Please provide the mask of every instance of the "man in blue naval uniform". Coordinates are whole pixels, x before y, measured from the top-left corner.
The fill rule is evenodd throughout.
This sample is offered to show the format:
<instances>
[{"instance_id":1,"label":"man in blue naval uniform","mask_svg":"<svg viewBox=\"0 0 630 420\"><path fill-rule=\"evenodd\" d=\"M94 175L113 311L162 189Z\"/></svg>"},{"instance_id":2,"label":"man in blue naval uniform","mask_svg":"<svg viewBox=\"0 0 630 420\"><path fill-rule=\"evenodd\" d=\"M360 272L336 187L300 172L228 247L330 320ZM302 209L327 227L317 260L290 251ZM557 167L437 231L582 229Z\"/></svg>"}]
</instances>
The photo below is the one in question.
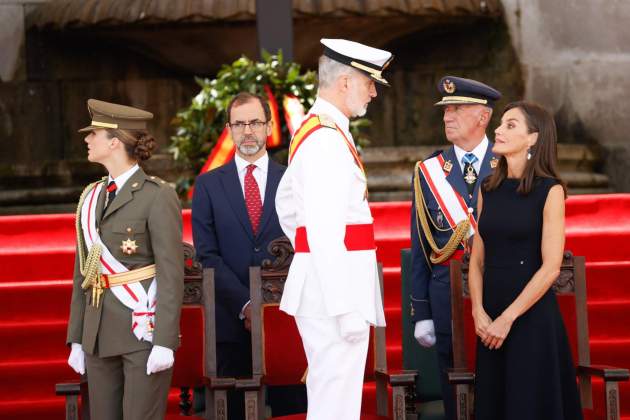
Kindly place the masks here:
<instances>
[{"instance_id":1,"label":"man in blue naval uniform","mask_svg":"<svg viewBox=\"0 0 630 420\"><path fill-rule=\"evenodd\" d=\"M491 151L492 146L486 135L486 129L491 118L493 103L501 97L500 92L482 83L473 80L450 76L440 79L438 89L443 98L434 105L443 107L445 134L452 146L444 151L438 151L424 161L425 165L433 158L434 174L444 182L427 182L426 167L424 173L416 166L414 177L414 198L411 209L412 271L412 292L409 303L410 316L415 324L414 336L423 347L437 346L443 399L447 419L456 419L454 391L448 382L446 372L453 364L451 329L450 283L449 266L451 258L461 258L468 234L459 240L449 222L455 212L449 211L448 196L454 203L452 191L459 195L468 208L462 207L459 211L471 209L476 221L477 199L482 180L490 174L497 162ZM449 239L456 249L443 250Z\"/></svg>"}]
</instances>

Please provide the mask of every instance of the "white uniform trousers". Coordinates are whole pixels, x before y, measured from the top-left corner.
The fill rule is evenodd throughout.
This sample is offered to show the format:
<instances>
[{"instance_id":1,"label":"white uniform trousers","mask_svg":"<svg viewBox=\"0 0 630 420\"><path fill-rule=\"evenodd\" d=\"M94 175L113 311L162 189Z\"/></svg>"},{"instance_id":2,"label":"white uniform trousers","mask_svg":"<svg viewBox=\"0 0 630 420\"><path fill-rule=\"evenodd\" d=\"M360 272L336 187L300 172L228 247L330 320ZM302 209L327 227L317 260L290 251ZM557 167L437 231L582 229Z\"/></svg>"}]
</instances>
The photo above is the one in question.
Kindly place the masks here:
<instances>
[{"instance_id":1,"label":"white uniform trousers","mask_svg":"<svg viewBox=\"0 0 630 420\"><path fill-rule=\"evenodd\" d=\"M296 316L296 323L301 336L308 364L308 373L306 381L308 404L307 420L359 420L361 408L362 391L367 353L369 341L369 326L366 322L366 333L364 339L356 343L349 343L340 336L338 324L336 317L316 318Z\"/></svg>"}]
</instances>

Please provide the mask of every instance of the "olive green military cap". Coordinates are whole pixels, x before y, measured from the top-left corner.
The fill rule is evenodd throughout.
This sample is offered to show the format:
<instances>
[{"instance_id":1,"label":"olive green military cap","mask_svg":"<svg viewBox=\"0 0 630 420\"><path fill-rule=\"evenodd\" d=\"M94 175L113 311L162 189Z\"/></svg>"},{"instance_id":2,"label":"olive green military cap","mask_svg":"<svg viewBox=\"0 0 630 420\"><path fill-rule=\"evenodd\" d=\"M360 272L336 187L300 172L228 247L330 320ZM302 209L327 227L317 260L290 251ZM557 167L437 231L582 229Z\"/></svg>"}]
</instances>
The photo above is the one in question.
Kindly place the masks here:
<instances>
[{"instance_id":1,"label":"olive green military cap","mask_svg":"<svg viewBox=\"0 0 630 420\"><path fill-rule=\"evenodd\" d=\"M132 107L102 101L90 98L87 102L88 110L91 117L91 121L90 125L79 130L79 132L91 131L98 129L116 129L147 130L147 122L153 118L153 114L147 111Z\"/></svg>"}]
</instances>

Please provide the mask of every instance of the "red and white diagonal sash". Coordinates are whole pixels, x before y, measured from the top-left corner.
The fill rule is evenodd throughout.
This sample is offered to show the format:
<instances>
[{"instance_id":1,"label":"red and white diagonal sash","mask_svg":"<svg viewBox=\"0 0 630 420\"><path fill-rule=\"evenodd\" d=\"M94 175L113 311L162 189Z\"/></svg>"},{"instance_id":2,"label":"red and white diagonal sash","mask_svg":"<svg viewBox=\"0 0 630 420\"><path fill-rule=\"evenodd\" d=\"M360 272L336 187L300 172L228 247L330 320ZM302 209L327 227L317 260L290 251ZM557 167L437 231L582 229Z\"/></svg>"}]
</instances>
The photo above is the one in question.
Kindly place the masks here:
<instances>
[{"instance_id":1,"label":"red and white diagonal sash","mask_svg":"<svg viewBox=\"0 0 630 420\"><path fill-rule=\"evenodd\" d=\"M132 311L131 330L138 339L151 342L153 337L153 329L155 321L155 312L157 288L157 283L154 277L147 293L140 282L115 286L109 288L116 298ZM97 200L104 184L100 182L87 194L81 209L81 223L84 240L88 250L95 244L100 244L102 249L101 256L101 266L103 274L116 274L130 271L114 257L102 241L96 227L96 221L95 217Z\"/></svg>"},{"instance_id":2,"label":"red and white diagonal sash","mask_svg":"<svg viewBox=\"0 0 630 420\"><path fill-rule=\"evenodd\" d=\"M470 222L469 236L473 236L477 229L477 223L474 217L472 208L469 208L463 198L453 188L446 178L446 175L443 169L444 164L444 160L441 154L421 163L419 167L433 196L434 196L450 227L454 229L458 223L467 218Z\"/></svg>"}]
</instances>

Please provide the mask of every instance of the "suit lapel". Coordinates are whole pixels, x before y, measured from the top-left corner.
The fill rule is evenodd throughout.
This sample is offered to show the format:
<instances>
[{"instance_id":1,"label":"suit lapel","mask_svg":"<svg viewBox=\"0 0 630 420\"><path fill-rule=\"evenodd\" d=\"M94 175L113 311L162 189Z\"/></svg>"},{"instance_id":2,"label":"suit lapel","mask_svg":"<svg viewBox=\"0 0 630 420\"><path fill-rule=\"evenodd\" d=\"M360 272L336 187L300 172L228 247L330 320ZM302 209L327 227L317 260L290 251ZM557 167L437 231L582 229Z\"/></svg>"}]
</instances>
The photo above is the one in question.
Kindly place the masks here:
<instances>
[{"instance_id":1,"label":"suit lapel","mask_svg":"<svg viewBox=\"0 0 630 420\"><path fill-rule=\"evenodd\" d=\"M275 210L275 192L282 177L283 173L282 167L270 159L269 160L268 164L267 179L264 200L263 211L258 231L258 236L262 232Z\"/></svg>"},{"instance_id":2,"label":"suit lapel","mask_svg":"<svg viewBox=\"0 0 630 420\"><path fill-rule=\"evenodd\" d=\"M444 152L445 162L450 160L452 164L452 168L446 178L451 185L468 204L470 200L467 187L464 180L462 172L453 147L452 146Z\"/></svg>"},{"instance_id":3,"label":"suit lapel","mask_svg":"<svg viewBox=\"0 0 630 420\"><path fill-rule=\"evenodd\" d=\"M237 218L250 238L254 238L253 230L248 215L242 188L238 176L236 164L234 159L220 169L221 173L221 182L225 191L226 196Z\"/></svg>"},{"instance_id":4,"label":"suit lapel","mask_svg":"<svg viewBox=\"0 0 630 420\"><path fill-rule=\"evenodd\" d=\"M491 173L490 161L494 156L492 152L492 148L493 144L489 142L488 147L485 154L481 165L477 182L479 183L474 190L472 199L472 203L475 204L475 210L476 208L476 204L479 193L479 189L481 188L481 184L486 177Z\"/></svg>"},{"instance_id":5,"label":"suit lapel","mask_svg":"<svg viewBox=\"0 0 630 420\"><path fill-rule=\"evenodd\" d=\"M133 199L133 191L139 188L146 178L146 175L140 167L125 183L118 193L116 195L114 199L107 207L103 216L103 220L130 201Z\"/></svg>"}]
</instances>

